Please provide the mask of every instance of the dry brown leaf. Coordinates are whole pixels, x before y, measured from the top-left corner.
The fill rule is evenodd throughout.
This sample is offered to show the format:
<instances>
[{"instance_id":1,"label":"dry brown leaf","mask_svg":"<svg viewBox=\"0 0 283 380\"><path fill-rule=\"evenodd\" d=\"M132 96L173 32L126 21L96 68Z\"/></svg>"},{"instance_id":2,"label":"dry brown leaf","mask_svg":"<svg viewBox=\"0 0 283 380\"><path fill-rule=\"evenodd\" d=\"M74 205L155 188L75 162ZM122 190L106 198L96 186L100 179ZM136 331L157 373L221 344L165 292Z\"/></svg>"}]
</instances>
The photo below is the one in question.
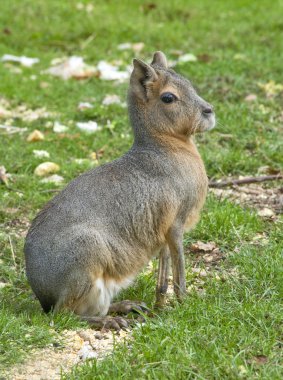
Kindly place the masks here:
<instances>
[{"instance_id":1,"label":"dry brown leaf","mask_svg":"<svg viewBox=\"0 0 283 380\"><path fill-rule=\"evenodd\" d=\"M48 69L43 72L55 76L57 76L65 80L72 78L79 79L86 79L91 77L97 74L97 70L95 67L85 64L84 59L78 56L72 56L67 58L56 60L51 61L52 66Z\"/></svg>"},{"instance_id":2,"label":"dry brown leaf","mask_svg":"<svg viewBox=\"0 0 283 380\"><path fill-rule=\"evenodd\" d=\"M208 276L208 272L204 269L200 268L192 268L192 272L196 274L200 277L206 277Z\"/></svg>"},{"instance_id":3,"label":"dry brown leaf","mask_svg":"<svg viewBox=\"0 0 283 380\"><path fill-rule=\"evenodd\" d=\"M16 56L8 54L5 54L1 59L2 62L9 62L18 63L25 67L32 67L34 64L39 62L39 59L37 58L32 58L24 56Z\"/></svg>"},{"instance_id":4,"label":"dry brown leaf","mask_svg":"<svg viewBox=\"0 0 283 380\"><path fill-rule=\"evenodd\" d=\"M273 210L272 210L269 208L266 207L258 211L258 215L262 217L270 217L274 216L274 214Z\"/></svg>"},{"instance_id":5,"label":"dry brown leaf","mask_svg":"<svg viewBox=\"0 0 283 380\"><path fill-rule=\"evenodd\" d=\"M96 123L98 122L90 120L86 122L77 122L76 125L81 131L88 133L93 133L100 130L102 128Z\"/></svg>"},{"instance_id":6,"label":"dry brown leaf","mask_svg":"<svg viewBox=\"0 0 283 380\"><path fill-rule=\"evenodd\" d=\"M45 140L43 139L45 138L43 133L42 132L38 130L34 130L34 131L30 133L26 140L28 142L33 142Z\"/></svg>"},{"instance_id":7,"label":"dry brown leaf","mask_svg":"<svg viewBox=\"0 0 283 380\"><path fill-rule=\"evenodd\" d=\"M196 241L198 242L191 244L190 249L191 251L196 252L202 251L207 252L213 251L213 250L217 248L216 244L215 242L211 242L205 243L200 241Z\"/></svg>"},{"instance_id":8,"label":"dry brown leaf","mask_svg":"<svg viewBox=\"0 0 283 380\"><path fill-rule=\"evenodd\" d=\"M143 42L133 43L128 42L120 44L117 46L118 50L132 50L136 53L138 53L144 48L144 44Z\"/></svg>"},{"instance_id":9,"label":"dry brown leaf","mask_svg":"<svg viewBox=\"0 0 283 380\"><path fill-rule=\"evenodd\" d=\"M268 357L264 355L257 355L252 358L248 360L249 365L250 364L254 363L262 365L263 364L267 363L268 361Z\"/></svg>"},{"instance_id":10,"label":"dry brown leaf","mask_svg":"<svg viewBox=\"0 0 283 380\"><path fill-rule=\"evenodd\" d=\"M53 131L56 133L64 133L68 131L69 129L70 128L66 126L57 121L54 122Z\"/></svg>"},{"instance_id":11,"label":"dry brown leaf","mask_svg":"<svg viewBox=\"0 0 283 380\"><path fill-rule=\"evenodd\" d=\"M120 105L122 104L121 100L119 96L115 94L110 94L112 95L106 95L102 102L103 105L106 106L114 104L118 104Z\"/></svg>"},{"instance_id":12,"label":"dry brown leaf","mask_svg":"<svg viewBox=\"0 0 283 380\"><path fill-rule=\"evenodd\" d=\"M77 105L79 106L77 107L79 111L83 111L88 109L92 109L93 107L93 105L91 103L87 102L81 102Z\"/></svg>"},{"instance_id":13,"label":"dry brown leaf","mask_svg":"<svg viewBox=\"0 0 283 380\"><path fill-rule=\"evenodd\" d=\"M42 179L41 182L44 183L50 183L59 184L63 182L64 180L64 178L62 176L55 174L52 175Z\"/></svg>"},{"instance_id":14,"label":"dry brown leaf","mask_svg":"<svg viewBox=\"0 0 283 380\"><path fill-rule=\"evenodd\" d=\"M105 80L113 80L124 81L128 79L129 78L131 69L129 67L128 70L119 70L119 66L118 62L115 64L110 63L105 61L99 61L97 68L99 72L99 78Z\"/></svg>"},{"instance_id":15,"label":"dry brown leaf","mask_svg":"<svg viewBox=\"0 0 283 380\"><path fill-rule=\"evenodd\" d=\"M52 162L44 162L37 166L35 170L34 169L34 174L38 176L46 176L46 175L58 172L60 169L59 165L56 164Z\"/></svg>"},{"instance_id":16,"label":"dry brown leaf","mask_svg":"<svg viewBox=\"0 0 283 380\"><path fill-rule=\"evenodd\" d=\"M33 150L33 155L37 158L49 158L50 156L49 152L48 152L44 150Z\"/></svg>"},{"instance_id":17,"label":"dry brown leaf","mask_svg":"<svg viewBox=\"0 0 283 380\"><path fill-rule=\"evenodd\" d=\"M205 54L201 54L197 55L198 60L205 63L209 62L213 59L212 58L209 54L203 53Z\"/></svg>"},{"instance_id":18,"label":"dry brown leaf","mask_svg":"<svg viewBox=\"0 0 283 380\"><path fill-rule=\"evenodd\" d=\"M257 100L257 95L255 94L250 94L246 96L244 100L247 102L252 102Z\"/></svg>"}]
</instances>

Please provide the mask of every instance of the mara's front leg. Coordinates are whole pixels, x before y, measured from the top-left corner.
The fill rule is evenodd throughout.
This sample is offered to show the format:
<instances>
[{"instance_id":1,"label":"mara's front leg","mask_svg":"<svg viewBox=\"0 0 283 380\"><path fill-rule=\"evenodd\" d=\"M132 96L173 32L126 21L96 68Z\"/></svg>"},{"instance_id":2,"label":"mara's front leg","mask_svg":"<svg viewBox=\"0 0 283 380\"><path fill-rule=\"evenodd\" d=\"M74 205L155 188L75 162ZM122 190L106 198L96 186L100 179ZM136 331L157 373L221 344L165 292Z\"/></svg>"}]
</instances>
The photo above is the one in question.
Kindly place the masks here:
<instances>
[{"instance_id":1,"label":"mara's front leg","mask_svg":"<svg viewBox=\"0 0 283 380\"><path fill-rule=\"evenodd\" d=\"M178 228L174 227L175 228L171 228L168 234L167 239L170 250L172 265L173 279L174 291L179 301L182 301L186 293L186 286L185 267L185 263L183 243L183 229L179 227Z\"/></svg>"},{"instance_id":2,"label":"mara's front leg","mask_svg":"<svg viewBox=\"0 0 283 380\"><path fill-rule=\"evenodd\" d=\"M156 290L156 304L155 306L159 308L163 307L165 305L167 289L168 289L169 270L170 262L170 251L168 245L167 245L161 249L159 256L158 270L158 274Z\"/></svg>"}]
</instances>

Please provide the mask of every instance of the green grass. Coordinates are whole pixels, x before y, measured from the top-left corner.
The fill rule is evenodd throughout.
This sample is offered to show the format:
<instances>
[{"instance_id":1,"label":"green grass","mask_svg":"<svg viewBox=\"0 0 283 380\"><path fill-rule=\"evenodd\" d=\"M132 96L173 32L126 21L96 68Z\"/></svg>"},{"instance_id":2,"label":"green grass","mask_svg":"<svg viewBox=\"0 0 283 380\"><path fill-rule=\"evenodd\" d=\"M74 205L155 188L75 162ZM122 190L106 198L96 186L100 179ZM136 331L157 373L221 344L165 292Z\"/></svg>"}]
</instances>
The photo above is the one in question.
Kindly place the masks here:
<instances>
[{"instance_id":1,"label":"green grass","mask_svg":"<svg viewBox=\"0 0 283 380\"><path fill-rule=\"evenodd\" d=\"M199 57L199 61L176 66L176 71L191 79L202 97L214 105L219 123L216 129L196 138L210 178L220 178L224 176L256 175L264 165L275 171L282 168L282 92L270 97L257 85L272 80L282 84L283 41L283 1L219 1L178 1L132 2L95 1L93 13L77 10L77 1L5 0L1 2L0 23L0 57L4 54L23 55L40 58L40 63L30 68L22 68L22 74L16 74L0 63L0 97L6 98L14 108L23 103L30 108L44 107L57 115L29 123L14 119L12 124L29 128L25 135L0 135L0 162L12 176L9 185L12 190L0 183L0 281L8 284L0 290L0 368L7 368L23 359L32 348L43 347L53 342L60 331L85 325L69 314L45 316L33 296L25 277L22 248L25 225L52 195L55 185L42 184L33 174L35 167L46 159L35 158L32 151L37 148L50 152L50 160L60 165L60 173L67 182L88 168L91 162L80 165L73 159L89 157L89 153L104 149L98 164L117 158L131 146L132 138L125 108L114 105L105 108L100 104L106 94L118 94L122 100L126 99L127 84L117 84L92 78L85 81L61 80L42 73L54 58L71 55L83 56L88 64L120 59L125 67L135 55L131 50L119 51L117 45L124 42L145 42L145 48L138 56L149 61L154 50L163 50L170 59L175 59L174 50L192 53ZM222 282L213 276L205 278L202 293L193 290L184 303L167 308L135 331L133 341L116 347L113 355L102 361L90 361L64 377L75 379L278 379L282 378L282 316L280 297L282 293L282 218L275 222L262 221L254 211L210 195L197 228L185 238L185 245L197 241L215 241L227 258L218 270L225 275ZM123 297L145 300L152 307L154 300L155 272L141 274L134 285L123 293ZM103 128L93 136L77 131L75 121L97 120ZM55 120L71 126L66 136L57 136L47 124ZM27 143L25 137L36 128L45 134L45 141ZM77 110L78 102L93 101L95 108L82 112ZM195 279L190 270L192 263L188 256L187 285L194 284ZM253 237L264 232L269 242L254 244ZM256 101L249 103L243 99L252 92L257 95ZM260 364L254 358L263 354L268 360ZM112 128L106 128L107 120L111 120ZM49 86L42 89L41 82L47 82Z\"/></svg>"}]
</instances>

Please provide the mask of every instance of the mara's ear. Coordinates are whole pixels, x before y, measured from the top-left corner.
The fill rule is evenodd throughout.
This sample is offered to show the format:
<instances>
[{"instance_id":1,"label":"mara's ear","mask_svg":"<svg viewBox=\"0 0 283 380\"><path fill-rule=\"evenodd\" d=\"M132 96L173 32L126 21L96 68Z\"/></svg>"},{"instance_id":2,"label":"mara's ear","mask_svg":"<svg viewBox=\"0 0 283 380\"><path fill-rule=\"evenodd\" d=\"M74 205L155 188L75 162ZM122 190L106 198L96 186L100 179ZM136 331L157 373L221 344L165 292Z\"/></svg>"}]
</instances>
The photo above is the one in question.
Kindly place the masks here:
<instances>
[{"instance_id":1,"label":"mara's ear","mask_svg":"<svg viewBox=\"0 0 283 380\"><path fill-rule=\"evenodd\" d=\"M143 100L147 100L147 90L146 85L157 80L159 78L158 77L154 69L149 65L138 59L134 59L133 62L134 67L133 71L131 75L130 82L132 90L137 96Z\"/></svg>"},{"instance_id":2,"label":"mara's ear","mask_svg":"<svg viewBox=\"0 0 283 380\"><path fill-rule=\"evenodd\" d=\"M167 61L166 57L164 53L160 51L156 51L154 54L152 63L150 64L155 64L163 68L167 69L168 67Z\"/></svg>"}]
</instances>

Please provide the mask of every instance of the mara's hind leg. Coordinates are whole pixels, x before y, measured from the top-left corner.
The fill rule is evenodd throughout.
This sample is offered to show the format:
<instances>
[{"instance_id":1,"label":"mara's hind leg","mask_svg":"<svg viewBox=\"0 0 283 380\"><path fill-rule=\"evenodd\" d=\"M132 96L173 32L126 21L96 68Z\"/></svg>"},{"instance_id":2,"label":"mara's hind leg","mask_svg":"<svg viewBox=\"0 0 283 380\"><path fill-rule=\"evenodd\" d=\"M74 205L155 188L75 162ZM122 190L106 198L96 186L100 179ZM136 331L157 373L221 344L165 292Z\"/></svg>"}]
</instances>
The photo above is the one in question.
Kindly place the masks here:
<instances>
[{"instance_id":1,"label":"mara's hind leg","mask_svg":"<svg viewBox=\"0 0 283 380\"><path fill-rule=\"evenodd\" d=\"M111 300L119 291L122 288L129 284L130 280L121 282L111 279L105 280L102 276L93 281L92 282L88 292L81 298L74 309L75 313L80 315L82 320L86 321L95 328L103 328L119 330L122 328L126 328L134 321L132 320L126 319L119 316L107 316L107 313L118 313L126 314L132 311L140 312L147 310L145 304L141 303L136 303L132 301L123 301L111 304Z\"/></svg>"},{"instance_id":2,"label":"mara's hind leg","mask_svg":"<svg viewBox=\"0 0 283 380\"><path fill-rule=\"evenodd\" d=\"M166 300L166 295L168 287L169 272L170 260L170 251L168 245L166 245L160 252L159 257L157 285L156 288L156 302L155 306L158 308L162 308L165 304Z\"/></svg>"},{"instance_id":3,"label":"mara's hind leg","mask_svg":"<svg viewBox=\"0 0 283 380\"><path fill-rule=\"evenodd\" d=\"M183 243L183 233L181 229L175 227L170 230L167 239L170 250L172 265L174 291L179 301L183 300L186 294L186 286L185 265L185 261Z\"/></svg>"}]
</instances>

